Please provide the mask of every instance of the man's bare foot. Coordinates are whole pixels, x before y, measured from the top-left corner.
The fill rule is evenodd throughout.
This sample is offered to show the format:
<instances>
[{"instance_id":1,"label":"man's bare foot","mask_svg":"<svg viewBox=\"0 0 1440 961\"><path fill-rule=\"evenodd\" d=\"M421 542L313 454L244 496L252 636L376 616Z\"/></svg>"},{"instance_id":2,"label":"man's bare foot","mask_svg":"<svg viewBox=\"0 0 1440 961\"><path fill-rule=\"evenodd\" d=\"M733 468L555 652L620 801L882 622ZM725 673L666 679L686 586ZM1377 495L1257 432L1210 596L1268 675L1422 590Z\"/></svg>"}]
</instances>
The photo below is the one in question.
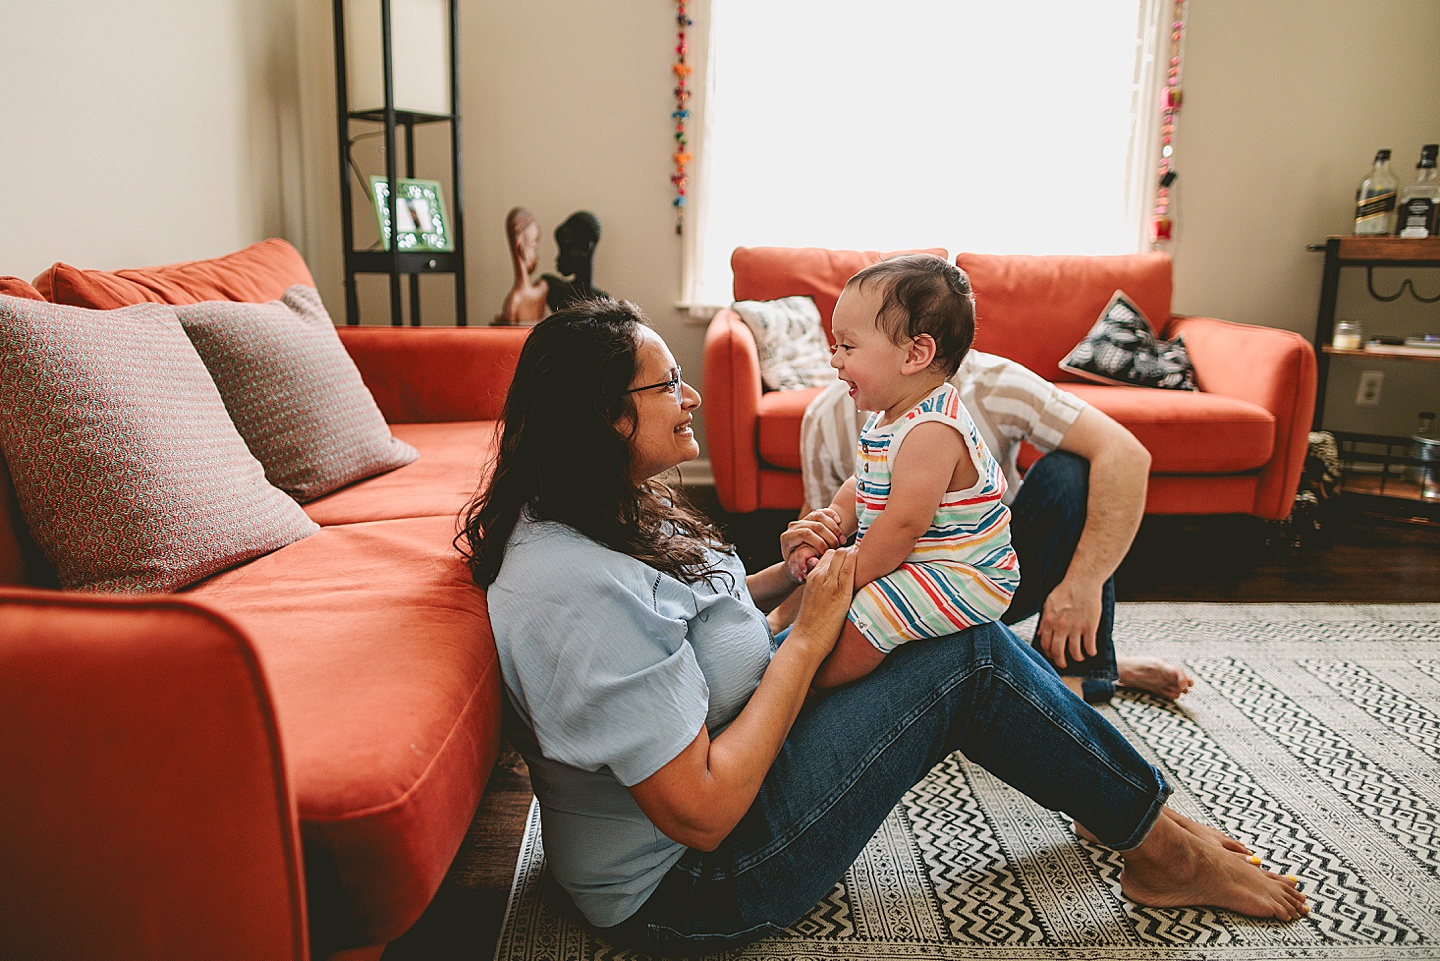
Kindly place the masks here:
<instances>
[{"instance_id":1,"label":"man's bare foot","mask_svg":"<svg viewBox=\"0 0 1440 961\"><path fill-rule=\"evenodd\" d=\"M1254 917L1290 921L1297 920L1309 911L1305 895L1298 890L1296 878L1267 871L1188 830L1176 817L1158 817L1143 843L1122 855L1126 861L1119 880L1123 894L1140 904L1153 907L1165 907L1209 905Z\"/></svg>"},{"instance_id":2,"label":"man's bare foot","mask_svg":"<svg viewBox=\"0 0 1440 961\"><path fill-rule=\"evenodd\" d=\"M1183 828L1202 840L1243 856L1250 858L1252 852L1247 846L1216 828L1197 822L1177 812L1167 806L1162 808L1162 816L1167 817ZM1072 822L1072 826L1078 835L1093 843L1104 844L1079 822ZM1257 859L1251 863L1259 863Z\"/></svg>"},{"instance_id":3,"label":"man's bare foot","mask_svg":"<svg viewBox=\"0 0 1440 961\"><path fill-rule=\"evenodd\" d=\"M1140 689L1170 699L1177 699L1189 690L1193 684L1193 680L1185 670L1156 657L1117 657L1118 682L1121 686Z\"/></svg>"}]
</instances>

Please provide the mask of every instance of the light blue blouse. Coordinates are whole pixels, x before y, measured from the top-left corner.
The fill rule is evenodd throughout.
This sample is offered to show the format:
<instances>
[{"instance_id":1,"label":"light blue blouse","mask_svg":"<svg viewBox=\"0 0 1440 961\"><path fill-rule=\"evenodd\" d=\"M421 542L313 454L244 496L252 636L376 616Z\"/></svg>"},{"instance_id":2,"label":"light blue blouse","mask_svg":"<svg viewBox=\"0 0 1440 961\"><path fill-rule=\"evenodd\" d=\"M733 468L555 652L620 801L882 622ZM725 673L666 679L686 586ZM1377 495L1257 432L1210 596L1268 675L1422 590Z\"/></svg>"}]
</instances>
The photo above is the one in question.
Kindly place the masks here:
<instances>
[{"instance_id":1,"label":"light blue blouse","mask_svg":"<svg viewBox=\"0 0 1440 961\"><path fill-rule=\"evenodd\" d=\"M686 849L654 828L626 789L662 768L692 742L704 723L713 737L734 719L753 693L774 651L768 625L748 594L742 562L733 555L716 554L724 574L689 585L602 545L561 524L522 519L511 538L498 576L487 596L507 696L525 728L509 734L529 766L532 784L540 805L546 862L588 919L600 927L621 923L639 908Z\"/></svg>"}]
</instances>

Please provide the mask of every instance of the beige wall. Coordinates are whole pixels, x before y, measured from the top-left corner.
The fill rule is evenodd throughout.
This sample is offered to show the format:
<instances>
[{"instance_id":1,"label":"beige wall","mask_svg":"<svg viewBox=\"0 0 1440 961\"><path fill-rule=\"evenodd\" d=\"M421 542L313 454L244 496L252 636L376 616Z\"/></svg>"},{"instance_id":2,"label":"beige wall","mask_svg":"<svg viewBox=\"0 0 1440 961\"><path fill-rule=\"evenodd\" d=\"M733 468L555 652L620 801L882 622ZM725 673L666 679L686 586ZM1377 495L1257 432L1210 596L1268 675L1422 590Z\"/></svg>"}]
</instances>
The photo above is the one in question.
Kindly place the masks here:
<instances>
[{"instance_id":1,"label":"beige wall","mask_svg":"<svg viewBox=\"0 0 1440 961\"><path fill-rule=\"evenodd\" d=\"M89 2L37 3L5 0L0 9L0 109L5 119L0 162L0 272L31 278L58 259L82 267L117 268L217 255L272 234L305 241L293 10L290 0L149 0L131 3Z\"/></svg>"},{"instance_id":2,"label":"beige wall","mask_svg":"<svg viewBox=\"0 0 1440 961\"><path fill-rule=\"evenodd\" d=\"M0 89L8 137L0 162L8 197L0 212L0 271L31 277L54 260L105 268L211 256L272 234L286 236L304 251L333 315L343 314L330 13L326 0L148 0L142 3L29 4L7 0L0 18ZM1313 333L1321 260L1304 246L1348 227L1354 187L1377 147L1392 147L1403 179L1411 174L1420 143L1440 141L1435 52L1440 48L1440 1L1424 0L1194 0L1190 5L1184 100L1177 141L1176 309ZM594 211L604 228L595 261L596 284L647 309L687 371L700 371L703 330L678 313L680 248L670 207L673 5L648 2L578 3L561 0L461 0L466 213L471 323L489 322L511 281L501 221L511 205L527 205L543 225L541 268L553 270L553 227L578 208ZM1331 408L1337 419L1368 414L1367 427L1408 432L1417 404L1437 399L1431 365L1389 365L1385 406L1373 412ZM1435 307L1384 315L1349 283L1341 306L1375 329L1440 327ZM426 285L427 320L449 322L450 287L443 279ZM383 283L366 286L367 322L385 319ZM1353 398L1356 373L1336 369L1334 396ZM1434 292L1440 282L1421 277L1421 290Z\"/></svg>"},{"instance_id":3,"label":"beige wall","mask_svg":"<svg viewBox=\"0 0 1440 961\"><path fill-rule=\"evenodd\" d=\"M1176 155L1180 189L1175 256L1175 309L1314 334L1323 257L1305 246L1350 231L1354 190L1378 148L1390 148L1402 185L1412 180L1421 144L1440 141L1440 1L1423 0L1191 0L1183 69L1185 97L1177 130ZM1440 366L1428 363L1340 361L1332 365L1326 425L1339 429L1409 434L1417 411L1440 405ZM1440 306L1422 306L1408 296L1392 305L1373 303L1365 292L1363 270L1351 269L1344 274L1339 314L1361 319L1367 331L1406 334L1440 330ZM1380 408L1359 408L1353 403L1361 369L1382 369L1386 375ZM1440 294L1440 269L1415 275L1421 293ZM1402 272L1379 271L1375 286L1386 294L1397 288Z\"/></svg>"},{"instance_id":4,"label":"beige wall","mask_svg":"<svg viewBox=\"0 0 1440 961\"><path fill-rule=\"evenodd\" d=\"M703 327L684 323L672 307L679 298L680 240L674 233L670 172L674 5L649 2L577 3L566 0L493 0L483 3L461 1L463 146L469 318L472 325L491 322L513 280L503 229L505 213L513 206L527 206L542 226L539 272L554 272L554 228L574 211L589 210L601 220L602 236L594 260L594 283L610 294L636 301L653 317L684 366L698 377ZM322 199L314 223L326 239L325 248L306 251L334 314L342 311L339 215L330 199L338 196L333 127L333 66L315 59L302 67L307 103L324 101L329 110L309 181ZM453 314L453 290L443 278L429 278L422 287L425 322L449 322ZM329 4L309 4L302 15L308 49L330 47ZM388 295L382 279L361 284L364 322L388 322ZM427 145L436 164L416 174L446 181L448 141L433 135ZM384 156L370 150L366 158L378 171Z\"/></svg>"}]
</instances>

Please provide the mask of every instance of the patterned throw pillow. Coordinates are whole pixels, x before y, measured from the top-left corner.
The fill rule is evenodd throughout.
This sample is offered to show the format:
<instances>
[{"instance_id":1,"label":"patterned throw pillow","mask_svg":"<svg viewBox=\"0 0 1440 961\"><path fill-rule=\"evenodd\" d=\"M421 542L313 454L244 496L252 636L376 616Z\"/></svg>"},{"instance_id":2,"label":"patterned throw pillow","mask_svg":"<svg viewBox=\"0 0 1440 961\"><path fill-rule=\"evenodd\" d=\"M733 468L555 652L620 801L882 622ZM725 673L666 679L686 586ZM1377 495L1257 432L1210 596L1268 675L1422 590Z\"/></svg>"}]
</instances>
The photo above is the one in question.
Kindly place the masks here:
<instances>
[{"instance_id":1,"label":"patterned throw pillow","mask_svg":"<svg viewBox=\"0 0 1440 961\"><path fill-rule=\"evenodd\" d=\"M1181 336L1169 342L1157 339L1148 321L1138 307L1121 291L1117 290L1086 337L1059 364L1060 368L1089 380L1108 384L1196 391L1193 368Z\"/></svg>"},{"instance_id":2,"label":"patterned throw pillow","mask_svg":"<svg viewBox=\"0 0 1440 961\"><path fill-rule=\"evenodd\" d=\"M762 382L767 390L789 390L826 385L836 377L829 363L829 352L819 312L813 299L808 296L793 296L773 301L741 301L731 305L751 330L758 348Z\"/></svg>"},{"instance_id":3,"label":"patterned throw pillow","mask_svg":"<svg viewBox=\"0 0 1440 961\"><path fill-rule=\"evenodd\" d=\"M350 483L408 464L419 456L413 446L394 438L351 358L345 350L314 287L292 285L279 301L259 304L218 301L175 307L179 320L210 373L238 431L261 464L270 483L304 503Z\"/></svg>"},{"instance_id":4,"label":"patterned throw pillow","mask_svg":"<svg viewBox=\"0 0 1440 961\"><path fill-rule=\"evenodd\" d=\"M0 296L0 447L10 468L18 502L38 545L56 566L62 587L104 591L171 591L300 539L318 530L295 502L270 484L231 422L217 389L169 306L149 305L102 312Z\"/></svg>"}]
</instances>

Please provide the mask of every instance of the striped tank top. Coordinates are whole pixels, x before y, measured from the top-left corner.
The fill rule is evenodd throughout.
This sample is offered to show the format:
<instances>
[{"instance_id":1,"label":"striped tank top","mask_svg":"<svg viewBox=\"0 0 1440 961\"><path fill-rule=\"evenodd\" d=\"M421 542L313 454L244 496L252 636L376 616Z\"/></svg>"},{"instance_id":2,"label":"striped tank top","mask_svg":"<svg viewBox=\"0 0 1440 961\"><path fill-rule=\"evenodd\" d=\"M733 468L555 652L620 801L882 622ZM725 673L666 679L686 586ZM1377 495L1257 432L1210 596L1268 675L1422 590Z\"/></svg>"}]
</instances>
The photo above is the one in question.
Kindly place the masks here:
<instances>
[{"instance_id":1,"label":"striped tank top","mask_svg":"<svg viewBox=\"0 0 1440 961\"><path fill-rule=\"evenodd\" d=\"M987 448L954 386L945 382L893 424L879 426L880 414L873 414L861 432L856 473L857 491L858 544L885 507L891 487L891 461L912 428L931 421L949 424L960 433L980 477L970 489L945 493L930 526L898 569L863 587L852 604L848 618L875 647L886 654L904 641L947 635L977 624L997 621L1007 608L1019 581L1019 564L1009 536L1010 511L1001 501L1007 487L1003 471Z\"/></svg>"}]
</instances>

